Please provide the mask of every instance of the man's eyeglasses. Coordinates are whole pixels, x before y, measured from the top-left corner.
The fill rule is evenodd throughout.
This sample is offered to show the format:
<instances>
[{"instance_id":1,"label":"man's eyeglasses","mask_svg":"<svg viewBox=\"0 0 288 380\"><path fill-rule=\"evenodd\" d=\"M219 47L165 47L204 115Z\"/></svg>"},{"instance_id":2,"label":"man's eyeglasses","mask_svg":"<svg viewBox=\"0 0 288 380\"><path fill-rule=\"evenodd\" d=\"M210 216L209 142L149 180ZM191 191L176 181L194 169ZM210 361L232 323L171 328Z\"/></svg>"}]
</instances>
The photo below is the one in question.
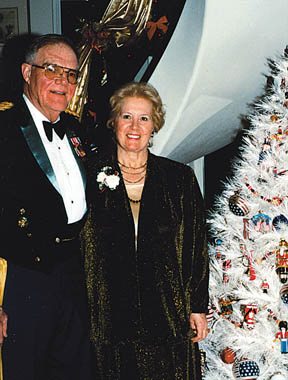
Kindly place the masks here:
<instances>
[{"instance_id":1,"label":"man's eyeglasses","mask_svg":"<svg viewBox=\"0 0 288 380\"><path fill-rule=\"evenodd\" d=\"M32 67L34 67L45 70L44 71L44 73L47 79L54 80L54 79L62 77L64 72L66 73L67 81L71 84L77 84L79 73L77 70L71 69L54 64L45 64L42 66L34 64L31 64Z\"/></svg>"}]
</instances>

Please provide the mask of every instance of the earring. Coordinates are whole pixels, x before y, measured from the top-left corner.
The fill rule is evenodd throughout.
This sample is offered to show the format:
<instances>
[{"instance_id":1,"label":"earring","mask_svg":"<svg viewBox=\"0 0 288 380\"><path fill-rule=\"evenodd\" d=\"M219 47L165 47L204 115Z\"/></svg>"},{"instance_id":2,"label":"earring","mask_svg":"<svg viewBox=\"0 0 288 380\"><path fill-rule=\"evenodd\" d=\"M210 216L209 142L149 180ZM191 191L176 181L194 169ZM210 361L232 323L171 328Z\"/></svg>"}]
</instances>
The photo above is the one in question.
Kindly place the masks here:
<instances>
[{"instance_id":1,"label":"earring","mask_svg":"<svg viewBox=\"0 0 288 380\"><path fill-rule=\"evenodd\" d=\"M154 130L153 130L149 139L148 146L148 148L150 148L154 145L153 144Z\"/></svg>"}]
</instances>

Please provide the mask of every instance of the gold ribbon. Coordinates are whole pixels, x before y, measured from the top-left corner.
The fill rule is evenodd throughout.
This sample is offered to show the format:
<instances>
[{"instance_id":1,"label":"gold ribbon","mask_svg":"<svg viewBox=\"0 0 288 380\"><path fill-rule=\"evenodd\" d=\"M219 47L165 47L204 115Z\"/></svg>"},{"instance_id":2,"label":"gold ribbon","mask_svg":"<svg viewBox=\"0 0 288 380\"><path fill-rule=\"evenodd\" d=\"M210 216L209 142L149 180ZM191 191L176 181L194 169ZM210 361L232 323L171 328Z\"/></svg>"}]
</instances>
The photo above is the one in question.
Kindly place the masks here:
<instances>
[{"instance_id":1,"label":"gold ribbon","mask_svg":"<svg viewBox=\"0 0 288 380\"><path fill-rule=\"evenodd\" d=\"M6 279L7 271L7 261L2 258L0 258L0 305L4 304L3 303L4 292ZM3 380L3 373L2 356L1 347L0 349L0 380ZM0 314L2 311L1 309ZM0 322L1 324L1 320Z\"/></svg>"},{"instance_id":2,"label":"gold ribbon","mask_svg":"<svg viewBox=\"0 0 288 380\"><path fill-rule=\"evenodd\" d=\"M100 21L86 21L82 19L82 27L77 31L81 32L83 39L79 48L80 60L80 65L79 70L80 74L75 93L68 106L66 112L71 114L81 121L83 114L84 107L88 100L88 85L90 74L90 67L92 59L92 49L96 50L100 54L110 48L120 48L131 42L145 30L147 21L149 20L152 4L152 0L110 0L109 4L106 9ZM101 87L107 82L107 73L104 67L104 73L101 80Z\"/></svg>"},{"instance_id":3,"label":"gold ribbon","mask_svg":"<svg viewBox=\"0 0 288 380\"><path fill-rule=\"evenodd\" d=\"M168 29L168 25L166 25L168 22L168 20L166 16L161 16L158 21L155 22L151 21L147 22L147 30L148 28L147 35L147 36L150 41L153 37L157 29L161 30L164 33L166 33Z\"/></svg>"}]
</instances>

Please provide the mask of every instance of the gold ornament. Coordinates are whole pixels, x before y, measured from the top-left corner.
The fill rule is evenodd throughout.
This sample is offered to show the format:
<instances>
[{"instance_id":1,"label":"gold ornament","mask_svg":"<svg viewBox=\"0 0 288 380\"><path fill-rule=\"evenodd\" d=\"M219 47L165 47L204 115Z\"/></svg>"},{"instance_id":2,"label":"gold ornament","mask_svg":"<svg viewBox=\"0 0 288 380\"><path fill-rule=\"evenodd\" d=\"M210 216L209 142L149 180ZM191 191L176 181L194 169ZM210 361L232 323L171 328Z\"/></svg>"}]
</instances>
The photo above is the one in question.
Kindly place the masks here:
<instances>
[{"instance_id":1,"label":"gold ornament","mask_svg":"<svg viewBox=\"0 0 288 380\"><path fill-rule=\"evenodd\" d=\"M270 120L273 122L277 122L278 120L278 116L274 114L272 116L271 114Z\"/></svg>"}]
</instances>

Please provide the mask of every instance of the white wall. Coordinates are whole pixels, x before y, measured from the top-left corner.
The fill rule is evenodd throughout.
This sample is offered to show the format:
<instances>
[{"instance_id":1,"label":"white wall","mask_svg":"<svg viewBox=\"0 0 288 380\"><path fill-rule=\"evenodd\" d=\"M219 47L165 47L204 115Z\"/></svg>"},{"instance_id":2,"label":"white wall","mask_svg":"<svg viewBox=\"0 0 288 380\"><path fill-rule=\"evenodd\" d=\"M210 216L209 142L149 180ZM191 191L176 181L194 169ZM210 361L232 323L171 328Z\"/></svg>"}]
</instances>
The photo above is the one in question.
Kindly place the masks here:
<instances>
[{"instance_id":1,"label":"white wall","mask_svg":"<svg viewBox=\"0 0 288 380\"><path fill-rule=\"evenodd\" d=\"M53 33L61 33L61 7L60 0L29 0L30 4L30 18L31 32L40 34Z\"/></svg>"},{"instance_id":2,"label":"white wall","mask_svg":"<svg viewBox=\"0 0 288 380\"><path fill-rule=\"evenodd\" d=\"M158 89L167 107L166 125L154 138L153 152L187 163L223 147L233 141L236 133L241 126L240 117L248 112L247 104L263 93L265 81L263 73L267 72L267 59L282 53L288 42L288 0L186 0L183 12L174 33L164 54L149 81Z\"/></svg>"}]
</instances>

